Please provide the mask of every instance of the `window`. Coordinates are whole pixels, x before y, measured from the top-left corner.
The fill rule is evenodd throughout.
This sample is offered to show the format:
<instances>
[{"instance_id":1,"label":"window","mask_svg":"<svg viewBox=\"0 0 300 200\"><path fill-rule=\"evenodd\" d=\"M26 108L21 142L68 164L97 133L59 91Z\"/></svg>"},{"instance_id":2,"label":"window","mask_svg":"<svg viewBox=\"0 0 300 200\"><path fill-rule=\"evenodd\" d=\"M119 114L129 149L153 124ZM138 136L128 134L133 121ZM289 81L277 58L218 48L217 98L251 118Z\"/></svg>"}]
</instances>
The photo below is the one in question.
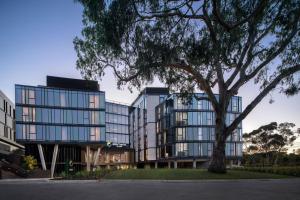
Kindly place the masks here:
<instances>
[{"instance_id":1,"label":"window","mask_svg":"<svg viewBox=\"0 0 300 200\"><path fill-rule=\"evenodd\" d=\"M209 139L214 141L215 139L215 130L216 129L212 128L210 130L211 134L211 138Z\"/></svg>"},{"instance_id":2,"label":"window","mask_svg":"<svg viewBox=\"0 0 300 200\"><path fill-rule=\"evenodd\" d=\"M61 92L60 95L60 105L61 107L65 107L66 105L66 96L64 92Z\"/></svg>"},{"instance_id":3,"label":"window","mask_svg":"<svg viewBox=\"0 0 300 200\"><path fill-rule=\"evenodd\" d=\"M213 124L212 121L213 123L212 117L212 113L210 112L205 113L207 114L207 125L212 125Z\"/></svg>"},{"instance_id":4,"label":"window","mask_svg":"<svg viewBox=\"0 0 300 200\"><path fill-rule=\"evenodd\" d=\"M212 154L212 149L213 151L212 144L213 143L208 143L208 156L211 156Z\"/></svg>"},{"instance_id":5,"label":"window","mask_svg":"<svg viewBox=\"0 0 300 200\"><path fill-rule=\"evenodd\" d=\"M232 103L232 111L234 112L238 112L238 99L235 97L233 97L231 101Z\"/></svg>"},{"instance_id":6,"label":"window","mask_svg":"<svg viewBox=\"0 0 300 200\"><path fill-rule=\"evenodd\" d=\"M23 107L23 111L22 116L23 121L29 121L29 108L27 107Z\"/></svg>"},{"instance_id":7,"label":"window","mask_svg":"<svg viewBox=\"0 0 300 200\"><path fill-rule=\"evenodd\" d=\"M99 108L99 96L97 95L89 95L89 108Z\"/></svg>"},{"instance_id":8,"label":"window","mask_svg":"<svg viewBox=\"0 0 300 200\"><path fill-rule=\"evenodd\" d=\"M198 140L203 140L203 137L202 128L198 128Z\"/></svg>"},{"instance_id":9,"label":"window","mask_svg":"<svg viewBox=\"0 0 300 200\"><path fill-rule=\"evenodd\" d=\"M90 130L90 140L93 141L100 141L100 128L96 127L92 127Z\"/></svg>"},{"instance_id":10,"label":"window","mask_svg":"<svg viewBox=\"0 0 300 200\"><path fill-rule=\"evenodd\" d=\"M60 106L60 96L59 91L55 90L54 91L54 105L56 106Z\"/></svg>"},{"instance_id":11,"label":"window","mask_svg":"<svg viewBox=\"0 0 300 200\"><path fill-rule=\"evenodd\" d=\"M176 115L176 124L179 125L187 125L188 123L188 117L187 112L177 112Z\"/></svg>"},{"instance_id":12,"label":"window","mask_svg":"<svg viewBox=\"0 0 300 200\"><path fill-rule=\"evenodd\" d=\"M89 124L89 112L88 111L84 111L84 124Z\"/></svg>"},{"instance_id":13,"label":"window","mask_svg":"<svg viewBox=\"0 0 300 200\"><path fill-rule=\"evenodd\" d=\"M35 104L35 91L33 90L29 90L29 104Z\"/></svg>"},{"instance_id":14,"label":"window","mask_svg":"<svg viewBox=\"0 0 300 200\"><path fill-rule=\"evenodd\" d=\"M203 109L203 101L202 100L198 100L197 103L197 109Z\"/></svg>"},{"instance_id":15,"label":"window","mask_svg":"<svg viewBox=\"0 0 300 200\"><path fill-rule=\"evenodd\" d=\"M77 107L78 105L78 97L77 92L71 92L71 103L72 107Z\"/></svg>"},{"instance_id":16,"label":"window","mask_svg":"<svg viewBox=\"0 0 300 200\"><path fill-rule=\"evenodd\" d=\"M36 140L36 126L34 125L23 125L23 139L32 140Z\"/></svg>"},{"instance_id":17,"label":"window","mask_svg":"<svg viewBox=\"0 0 300 200\"><path fill-rule=\"evenodd\" d=\"M23 107L22 117L23 121L28 122L35 122L35 108L33 108Z\"/></svg>"},{"instance_id":18,"label":"window","mask_svg":"<svg viewBox=\"0 0 300 200\"><path fill-rule=\"evenodd\" d=\"M187 143L177 143L176 146L176 155L180 157L187 156L188 154L188 148Z\"/></svg>"},{"instance_id":19,"label":"window","mask_svg":"<svg viewBox=\"0 0 300 200\"><path fill-rule=\"evenodd\" d=\"M22 103L25 104L35 104L35 91L31 89L24 89L26 88L22 89Z\"/></svg>"},{"instance_id":20,"label":"window","mask_svg":"<svg viewBox=\"0 0 300 200\"><path fill-rule=\"evenodd\" d=\"M95 111L91 111L91 119L90 123L93 124L99 124L100 123L99 116L99 112Z\"/></svg>"},{"instance_id":21,"label":"window","mask_svg":"<svg viewBox=\"0 0 300 200\"><path fill-rule=\"evenodd\" d=\"M180 141L185 140L186 136L186 129L184 128L176 128L176 130L177 140Z\"/></svg>"}]
</instances>

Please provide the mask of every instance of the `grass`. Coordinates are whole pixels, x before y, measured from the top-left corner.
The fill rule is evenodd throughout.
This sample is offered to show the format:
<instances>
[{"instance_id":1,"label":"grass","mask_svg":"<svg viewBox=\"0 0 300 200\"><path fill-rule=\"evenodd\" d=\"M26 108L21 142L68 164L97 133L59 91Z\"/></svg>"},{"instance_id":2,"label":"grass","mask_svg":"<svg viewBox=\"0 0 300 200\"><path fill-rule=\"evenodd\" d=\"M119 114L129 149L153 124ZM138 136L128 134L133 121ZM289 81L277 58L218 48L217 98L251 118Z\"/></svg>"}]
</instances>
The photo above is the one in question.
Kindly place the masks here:
<instances>
[{"instance_id":1,"label":"grass","mask_svg":"<svg viewBox=\"0 0 300 200\"><path fill-rule=\"evenodd\" d=\"M113 171L105 175L103 179L121 179L125 180L134 179L159 180L191 180L212 179L272 179L291 178L290 176L267 173L254 172L250 171L228 170L227 174L218 174L210 173L204 169L130 169L126 170L121 170Z\"/></svg>"}]
</instances>

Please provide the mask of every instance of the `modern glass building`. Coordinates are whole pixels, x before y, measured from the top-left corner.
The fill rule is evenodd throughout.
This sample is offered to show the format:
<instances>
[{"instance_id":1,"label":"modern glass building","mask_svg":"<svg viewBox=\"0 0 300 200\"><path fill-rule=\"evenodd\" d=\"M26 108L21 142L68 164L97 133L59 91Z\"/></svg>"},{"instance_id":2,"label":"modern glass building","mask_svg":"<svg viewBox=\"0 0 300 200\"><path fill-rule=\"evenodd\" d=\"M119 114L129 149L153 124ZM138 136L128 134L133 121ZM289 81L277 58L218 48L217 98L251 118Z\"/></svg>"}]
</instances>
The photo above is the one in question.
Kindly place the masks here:
<instances>
[{"instance_id":1,"label":"modern glass building","mask_svg":"<svg viewBox=\"0 0 300 200\"><path fill-rule=\"evenodd\" d=\"M106 102L106 141L116 146L124 146L128 147L130 146L129 137L129 106L118 103L110 102Z\"/></svg>"},{"instance_id":2,"label":"modern glass building","mask_svg":"<svg viewBox=\"0 0 300 200\"><path fill-rule=\"evenodd\" d=\"M51 143L55 142L62 143L91 143L105 142L105 96L104 92L96 91L84 91L65 89L67 88L44 87L40 86L36 87L16 85L16 115L17 141L24 143L30 141L30 143L35 142Z\"/></svg>"},{"instance_id":3,"label":"modern glass building","mask_svg":"<svg viewBox=\"0 0 300 200\"><path fill-rule=\"evenodd\" d=\"M129 122L130 128L131 146L135 152L135 161L138 165L143 166L146 164L153 163L156 161L156 143L155 120L155 107L167 97L170 91L166 88L158 88L148 87L143 90L132 104L130 109L129 116Z\"/></svg>"},{"instance_id":4,"label":"modern glass building","mask_svg":"<svg viewBox=\"0 0 300 200\"><path fill-rule=\"evenodd\" d=\"M129 106L124 104L118 103L119 102L106 101L106 118L105 122L106 128L106 139L107 145L102 151L100 155L99 165L110 167L111 166L118 168L127 168L134 163L133 156L133 149L130 148L129 120Z\"/></svg>"},{"instance_id":5,"label":"modern glass building","mask_svg":"<svg viewBox=\"0 0 300 200\"><path fill-rule=\"evenodd\" d=\"M170 160L177 168L177 163L181 162L182 165L187 165L192 164L195 168L198 162L204 162L208 160L212 154L213 150L213 146L215 139L215 114L211 104L207 99L206 94L199 93L188 102L184 101L178 94L172 94L163 102L156 107L156 123L157 145L157 161L170 164ZM230 160L238 161L242 156L242 126L241 124L227 140L226 147L226 157ZM226 116L226 123L229 124L242 112L242 102L241 97L235 96L231 100L228 108L228 112Z\"/></svg>"},{"instance_id":6,"label":"modern glass building","mask_svg":"<svg viewBox=\"0 0 300 200\"><path fill-rule=\"evenodd\" d=\"M0 155L6 155L10 153L12 151L18 149L23 149L24 147L15 142L15 109L14 105L10 99L0 90Z\"/></svg>"},{"instance_id":7,"label":"modern glass building","mask_svg":"<svg viewBox=\"0 0 300 200\"><path fill-rule=\"evenodd\" d=\"M199 101L195 98L187 104L179 98L179 94L169 94L168 88L160 88L148 87L144 89L130 106L105 100L105 92L99 90L99 84L95 81L81 80L47 76L47 86L31 86L15 85L16 105L16 140L25 146L26 154L34 155L44 170L51 167L51 174L64 170L67 162L73 161L75 170L105 167L127 168L134 165L139 167L150 166L158 167L167 163L170 168L170 161L177 167L177 162L194 162L207 161L212 153L215 136L215 117L210 102L205 98ZM241 124L226 144L226 154L228 158L238 160L242 155L242 129ZM230 103L226 120L229 124L242 110L240 97L233 97ZM205 94L194 94L201 98L206 97Z\"/></svg>"},{"instance_id":8,"label":"modern glass building","mask_svg":"<svg viewBox=\"0 0 300 200\"><path fill-rule=\"evenodd\" d=\"M18 142L25 145L26 150L26 154L33 154L38 158L44 170L51 164L51 171L53 176L57 157L57 164L64 165L66 161L71 160L75 162L79 168L85 163L89 171L91 162L95 160L94 156L95 152L100 153L99 148L106 144L105 127L105 93L99 90L99 84L95 81L90 81L53 77L47 76L47 86L36 86L36 87L20 85L15 85L16 115L16 138Z\"/></svg>"}]
</instances>

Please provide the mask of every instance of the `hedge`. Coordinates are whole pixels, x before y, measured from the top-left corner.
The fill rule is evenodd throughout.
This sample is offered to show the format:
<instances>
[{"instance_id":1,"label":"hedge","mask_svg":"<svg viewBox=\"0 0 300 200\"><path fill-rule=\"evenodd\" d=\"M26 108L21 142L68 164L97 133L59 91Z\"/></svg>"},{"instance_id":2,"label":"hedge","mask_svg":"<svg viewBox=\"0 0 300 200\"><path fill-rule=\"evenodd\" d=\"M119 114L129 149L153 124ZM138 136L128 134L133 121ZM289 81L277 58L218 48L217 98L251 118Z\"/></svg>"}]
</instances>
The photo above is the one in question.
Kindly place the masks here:
<instances>
[{"instance_id":1,"label":"hedge","mask_svg":"<svg viewBox=\"0 0 300 200\"><path fill-rule=\"evenodd\" d=\"M293 166L281 167L277 167L273 166L275 167L246 167L236 168L236 170L241 170L257 172L270 173L284 175L295 176L300 177L300 166Z\"/></svg>"}]
</instances>

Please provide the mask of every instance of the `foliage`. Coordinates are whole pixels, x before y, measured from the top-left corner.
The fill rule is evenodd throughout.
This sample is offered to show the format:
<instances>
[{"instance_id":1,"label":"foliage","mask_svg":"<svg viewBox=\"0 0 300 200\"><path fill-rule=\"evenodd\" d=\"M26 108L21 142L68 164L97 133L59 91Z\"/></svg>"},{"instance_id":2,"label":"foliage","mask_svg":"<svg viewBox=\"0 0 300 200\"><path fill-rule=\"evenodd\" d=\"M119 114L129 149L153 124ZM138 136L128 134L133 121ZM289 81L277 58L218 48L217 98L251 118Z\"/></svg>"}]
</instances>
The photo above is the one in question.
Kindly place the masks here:
<instances>
[{"instance_id":1,"label":"foliage","mask_svg":"<svg viewBox=\"0 0 300 200\"><path fill-rule=\"evenodd\" d=\"M287 154L286 152L282 152L278 154L277 152L269 152L267 153L260 153L248 154L244 154L242 160L242 165L249 167L255 167L272 166L273 162L274 164L276 159L277 159L277 165L280 166L300 166L300 155L292 154ZM270 163L266 163L266 158L268 158L269 162Z\"/></svg>"},{"instance_id":2,"label":"foliage","mask_svg":"<svg viewBox=\"0 0 300 200\"><path fill-rule=\"evenodd\" d=\"M270 164L270 154L272 153L276 156L272 164L277 164L279 156L281 152L286 152L288 147L292 146L294 142L299 134L299 130L293 130L296 124L286 122L278 124L275 122L270 123L270 124L262 126L257 129L243 135L244 143L246 146L246 152L251 154L256 153L264 153L266 156L266 164Z\"/></svg>"},{"instance_id":3,"label":"foliage","mask_svg":"<svg viewBox=\"0 0 300 200\"><path fill-rule=\"evenodd\" d=\"M282 175L295 176L300 177L300 167L298 166L293 166L291 167L251 167L237 168L237 170L241 170L255 172L271 173L276 174Z\"/></svg>"},{"instance_id":4,"label":"foliage","mask_svg":"<svg viewBox=\"0 0 300 200\"><path fill-rule=\"evenodd\" d=\"M33 157L35 156L27 155L29 156L24 156L23 159L24 168L27 170L31 171L35 169L37 166L37 160Z\"/></svg>"},{"instance_id":5,"label":"foliage","mask_svg":"<svg viewBox=\"0 0 300 200\"><path fill-rule=\"evenodd\" d=\"M244 118L272 91L277 87L288 96L299 92L300 79L294 74L300 71L300 35L299 31L300 5L298 0L276 0L272 1L262 0L248 0L244 1L228 0L206 0L200 1L180 0L176 1L162 0L110 0L77 0L84 6L82 38L76 36L74 43L78 58L77 67L86 78L101 78L107 70L113 70L118 82L118 88L128 84L129 90L133 87L140 88L143 84L152 82L156 77L170 88L181 92L183 96L190 97L195 90L204 91L211 102L216 115L216 141L209 171L225 172L225 145L226 139L237 127ZM243 112L233 120L231 124L225 124L226 111L231 97L237 94L239 90L252 81L260 86L260 91L245 108ZM213 93L213 89L217 90L220 95L218 99Z\"/></svg>"},{"instance_id":6,"label":"foliage","mask_svg":"<svg viewBox=\"0 0 300 200\"><path fill-rule=\"evenodd\" d=\"M214 179L249 179L270 178L286 178L286 176L270 174L268 173L261 173L244 171L232 170L228 170L228 173L222 174L211 173L204 169L129 169L127 170L120 170L114 171L106 176L105 175L105 179L118 179L129 180L133 179L152 180L191 180Z\"/></svg>"},{"instance_id":7,"label":"foliage","mask_svg":"<svg viewBox=\"0 0 300 200\"><path fill-rule=\"evenodd\" d=\"M90 172L83 170L85 171L79 171L74 174L68 174L64 172L61 173L60 176L61 177L65 179L100 179L107 175L108 174L114 170L106 169L97 169L94 171L90 171Z\"/></svg>"}]
</instances>

